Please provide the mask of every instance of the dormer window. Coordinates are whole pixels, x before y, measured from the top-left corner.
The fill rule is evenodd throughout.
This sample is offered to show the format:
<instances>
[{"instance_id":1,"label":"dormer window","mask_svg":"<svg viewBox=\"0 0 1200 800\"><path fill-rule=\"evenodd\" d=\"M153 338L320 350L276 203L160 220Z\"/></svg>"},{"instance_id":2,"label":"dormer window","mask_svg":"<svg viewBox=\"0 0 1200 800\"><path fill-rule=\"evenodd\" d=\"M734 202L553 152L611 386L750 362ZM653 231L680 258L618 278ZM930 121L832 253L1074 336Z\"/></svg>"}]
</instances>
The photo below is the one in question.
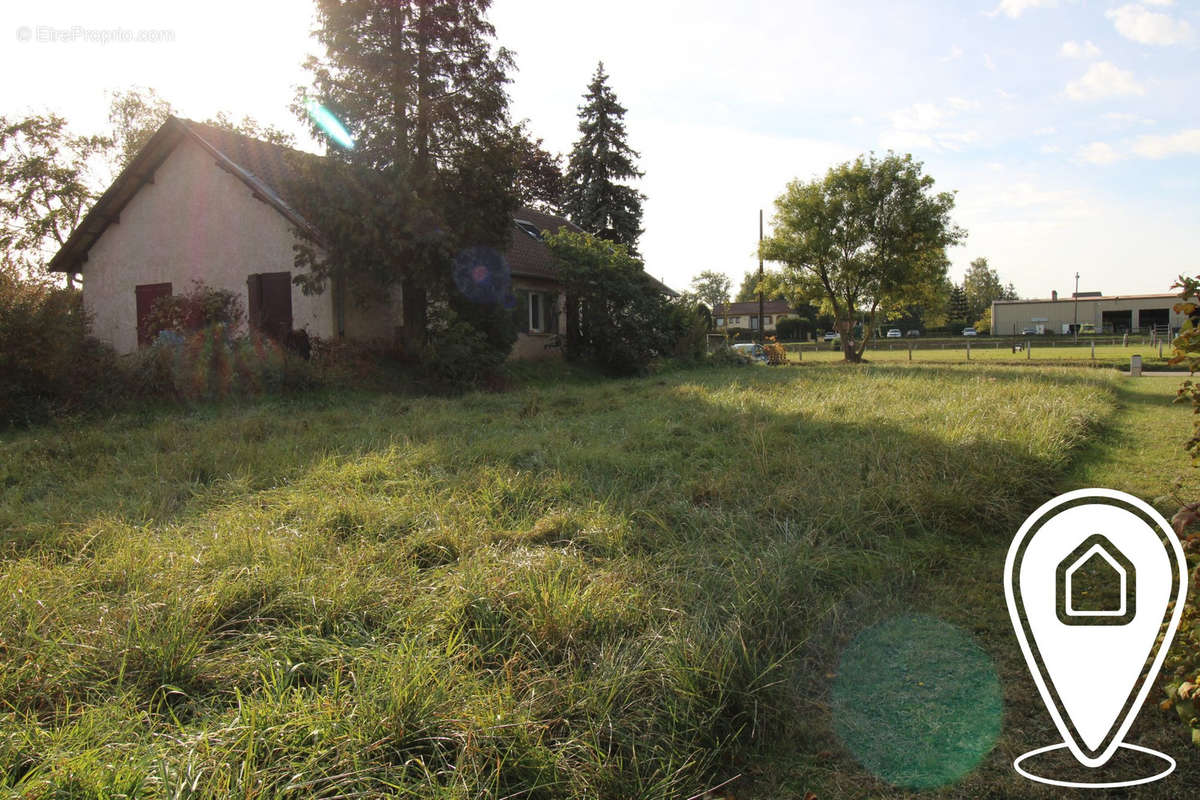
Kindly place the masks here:
<instances>
[{"instance_id":1,"label":"dormer window","mask_svg":"<svg viewBox=\"0 0 1200 800\"><path fill-rule=\"evenodd\" d=\"M542 237L541 232L536 225L528 221L517 219L513 222L526 233L536 240L541 241Z\"/></svg>"}]
</instances>

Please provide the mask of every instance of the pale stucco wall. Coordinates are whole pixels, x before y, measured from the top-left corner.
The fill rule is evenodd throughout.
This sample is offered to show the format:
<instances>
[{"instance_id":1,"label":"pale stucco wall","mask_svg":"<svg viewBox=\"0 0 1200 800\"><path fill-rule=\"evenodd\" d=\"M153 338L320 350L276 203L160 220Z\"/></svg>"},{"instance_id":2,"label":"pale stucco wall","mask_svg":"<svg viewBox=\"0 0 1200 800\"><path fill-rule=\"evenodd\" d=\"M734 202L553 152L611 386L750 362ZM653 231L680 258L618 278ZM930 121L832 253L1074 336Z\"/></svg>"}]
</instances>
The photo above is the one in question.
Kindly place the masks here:
<instances>
[{"instance_id":1,"label":"pale stucco wall","mask_svg":"<svg viewBox=\"0 0 1200 800\"><path fill-rule=\"evenodd\" d=\"M560 358L564 355L562 346L547 348L556 338L556 334L540 333L518 333L518 338L509 356L510 359L529 359ZM555 282L524 278L513 281L514 292L520 290L554 293L557 289ZM553 309L558 313L560 330L565 324L565 295L556 294Z\"/></svg>"},{"instance_id":2,"label":"pale stucco wall","mask_svg":"<svg viewBox=\"0 0 1200 800\"><path fill-rule=\"evenodd\" d=\"M123 354L137 350L135 286L171 282L173 294L187 291L196 279L209 286L236 292L247 306L247 276L253 273L294 271L292 246L295 240L290 224L275 208L253 197L248 186L216 165L214 157L186 137L157 170L154 184L145 184L120 213L120 222L109 226L91 249L82 268L84 306L93 317L93 334ZM330 292L307 297L296 286L292 287L293 327L327 339L336 333Z\"/></svg>"}]
</instances>

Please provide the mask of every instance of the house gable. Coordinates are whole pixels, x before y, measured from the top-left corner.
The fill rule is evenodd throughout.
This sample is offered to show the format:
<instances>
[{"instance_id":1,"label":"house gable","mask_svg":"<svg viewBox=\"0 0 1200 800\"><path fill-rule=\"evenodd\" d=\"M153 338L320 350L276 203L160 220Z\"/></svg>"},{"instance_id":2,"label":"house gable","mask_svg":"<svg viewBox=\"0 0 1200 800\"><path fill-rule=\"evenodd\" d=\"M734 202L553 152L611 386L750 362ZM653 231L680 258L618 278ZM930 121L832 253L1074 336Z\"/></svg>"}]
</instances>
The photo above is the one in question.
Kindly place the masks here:
<instances>
[{"instance_id":1,"label":"house gable","mask_svg":"<svg viewBox=\"0 0 1200 800\"><path fill-rule=\"evenodd\" d=\"M178 139L155 169L153 182L142 182L120 207L118 222L108 224L93 239L79 268L83 275L84 305L93 318L93 333L123 354L137 349L137 286L170 283L174 294L189 290L193 281L237 293L246 308L249 275L293 271L293 223L240 176L233 173L207 146L186 135ZM325 337L332 333L332 306L328 295L307 297L293 287L292 298L294 326Z\"/></svg>"}]
</instances>

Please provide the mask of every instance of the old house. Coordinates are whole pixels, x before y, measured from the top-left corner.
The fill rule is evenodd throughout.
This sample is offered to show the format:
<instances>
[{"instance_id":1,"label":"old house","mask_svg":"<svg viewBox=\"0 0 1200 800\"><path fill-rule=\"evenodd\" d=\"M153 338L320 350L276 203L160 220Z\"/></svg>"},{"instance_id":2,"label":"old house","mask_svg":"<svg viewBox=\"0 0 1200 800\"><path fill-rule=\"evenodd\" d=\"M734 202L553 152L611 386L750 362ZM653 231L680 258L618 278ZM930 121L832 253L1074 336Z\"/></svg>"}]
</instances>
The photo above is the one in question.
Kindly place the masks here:
<instances>
[{"instance_id":1,"label":"old house","mask_svg":"<svg viewBox=\"0 0 1200 800\"><path fill-rule=\"evenodd\" d=\"M275 337L300 329L312 336L392 343L399 339L404 323L399 287L364 302L354 293L331 287L317 295L306 295L294 283L294 245L308 224L288 201L289 171L296 158L318 158L211 126L173 117L163 124L101 197L51 261L51 270L81 274L84 306L92 319L92 333L124 355L147 343L145 320L154 301L162 295L187 291L195 281L239 294L251 325ZM572 225L566 219L523 208L514 215L511 241L504 255L512 275L517 304L514 314L521 332L512 355L529 359L558 354L557 335L564 301L549 250L541 240L539 232Z\"/></svg>"}]
</instances>

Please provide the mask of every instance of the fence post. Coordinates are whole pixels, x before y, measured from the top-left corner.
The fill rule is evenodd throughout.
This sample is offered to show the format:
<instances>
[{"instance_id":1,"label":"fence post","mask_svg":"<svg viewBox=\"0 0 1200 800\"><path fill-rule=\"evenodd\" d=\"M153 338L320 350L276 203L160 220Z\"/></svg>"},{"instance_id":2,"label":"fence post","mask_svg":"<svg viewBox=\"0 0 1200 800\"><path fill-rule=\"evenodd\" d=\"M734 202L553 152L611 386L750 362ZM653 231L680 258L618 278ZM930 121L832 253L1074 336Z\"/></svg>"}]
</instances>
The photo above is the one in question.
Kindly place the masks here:
<instances>
[{"instance_id":1,"label":"fence post","mask_svg":"<svg viewBox=\"0 0 1200 800\"><path fill-rule=\"evenodd\" d=\"M1095 361L1095 342L1096 341L1092 340L1091 345L1091 359L1094 365Z\"/></svg>"},{"instance_id":2,"label":"fence post","mask_svg":"<svg viewBox=\"0 0 1200 800\"><path fill-rule=\"evenodd\" d=\"M913 346L909 345L908 350L908 361L911 362L912 360L912 347Z\"/></svg>"},{"instance_id":3,"label":"fence post","mask_svg":"<svg viewBox=\"0 0 1200 800\"><path fill-rule=\"evenodd\" d=\"M1031 345L1030 340L1027 339L1025 348L1027 356L1027 360L1030 360L1031 356Z\"/></svg>"},{"instance_id":4,"label":"fence post","mask_svg":"<svg viewBox=\"0 0 1200 800\"><path fill-rule=\"evenodd\" d=\"M971 361L971 349L970 344L971 346L969 339L966 344L966 357L967 361Z\"/></svg>"}]
</instances>

